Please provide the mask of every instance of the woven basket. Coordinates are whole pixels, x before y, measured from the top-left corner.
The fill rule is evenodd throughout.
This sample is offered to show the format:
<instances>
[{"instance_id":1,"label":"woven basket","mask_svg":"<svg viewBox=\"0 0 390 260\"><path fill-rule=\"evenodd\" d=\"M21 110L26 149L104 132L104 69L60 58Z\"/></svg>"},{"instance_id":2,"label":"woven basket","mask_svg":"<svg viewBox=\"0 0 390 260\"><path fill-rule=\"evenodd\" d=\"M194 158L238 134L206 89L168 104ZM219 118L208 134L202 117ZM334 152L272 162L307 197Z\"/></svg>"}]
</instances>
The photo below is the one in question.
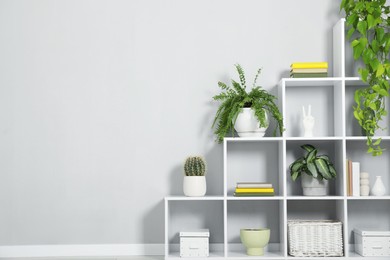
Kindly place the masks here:
<instances>
[{"instance_id":1,"label":"woven basket","mask_svg":"<svg viewBox=\"0 0 390 260\"><path fill-rule=\"evenodd\" d=\"M288 223L288 231L289 253L291 256L308 257L340 256L343 256L342 224L340 221L324 220L290 220Z\"/></svg>"}]
</instances>

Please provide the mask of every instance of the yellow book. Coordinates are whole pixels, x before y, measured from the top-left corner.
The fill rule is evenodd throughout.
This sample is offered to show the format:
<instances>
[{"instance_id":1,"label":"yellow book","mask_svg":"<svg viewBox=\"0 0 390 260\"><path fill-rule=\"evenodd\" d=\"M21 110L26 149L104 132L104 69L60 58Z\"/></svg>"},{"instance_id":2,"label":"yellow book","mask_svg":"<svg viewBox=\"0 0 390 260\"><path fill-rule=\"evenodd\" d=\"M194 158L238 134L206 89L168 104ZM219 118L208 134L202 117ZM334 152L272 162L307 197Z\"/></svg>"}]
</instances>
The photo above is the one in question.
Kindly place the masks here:
<instances>
[{"instance_id":1,"label":"yellow book","mask_svg":"<svg viewBox=\"0 0 390 260\"><path fill-rule=\"evenodd\" d=\"M274 189L272 188L236 188L235 192L238 193L267 193L274 192Z\"/></svg>"},{"instance_id":2,"label":"yellow book","mask_svg":"<svg viewBox=\"0 0 390 260\"><path fill-rule=\"evenodd\" d=\"M305 68L309 69L322 68L328 68L328 63L326 62L302 62L300 63L292 63L291 66L292 69L301 69Z\"/></svg>"}]
</instances>

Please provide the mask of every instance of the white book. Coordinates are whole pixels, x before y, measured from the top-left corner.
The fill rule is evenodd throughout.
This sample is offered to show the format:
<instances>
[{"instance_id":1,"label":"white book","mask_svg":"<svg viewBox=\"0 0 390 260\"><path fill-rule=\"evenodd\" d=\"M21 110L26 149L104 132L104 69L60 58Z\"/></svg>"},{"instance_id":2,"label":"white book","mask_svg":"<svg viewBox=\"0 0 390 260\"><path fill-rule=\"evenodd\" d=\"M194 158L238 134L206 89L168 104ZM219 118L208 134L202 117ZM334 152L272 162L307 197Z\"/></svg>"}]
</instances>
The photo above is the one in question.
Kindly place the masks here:
<instances>
[{"instance_id":1,"label":"white book","mask_svg":"<svg viewBox=\"0 0 390 260\"><path fill-rule=\"evenodd\" d=\"M353 193L352 196L360 196L360 163L358 162L352 162L352 189Z\"/></svg>"},{"instance_id":2,"label":"white book","mask_svg":"<svg viewBox=\"0 0 390 260\"><path fill-rule=\"evenodd\" d=\"M272 188L272 184L271 183L257 182L238 182L236 186L238 188Z\"/></svg>"}]
</instances>

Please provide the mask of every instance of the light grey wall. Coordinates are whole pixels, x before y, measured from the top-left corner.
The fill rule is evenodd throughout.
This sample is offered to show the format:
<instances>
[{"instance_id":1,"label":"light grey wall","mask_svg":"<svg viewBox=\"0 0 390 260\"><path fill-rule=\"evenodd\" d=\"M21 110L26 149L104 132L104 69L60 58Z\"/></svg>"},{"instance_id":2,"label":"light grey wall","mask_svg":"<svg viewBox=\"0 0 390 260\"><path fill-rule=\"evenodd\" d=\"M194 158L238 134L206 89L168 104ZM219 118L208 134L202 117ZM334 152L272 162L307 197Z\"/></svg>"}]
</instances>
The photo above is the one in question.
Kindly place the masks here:
<instances>
[{"instance_id":1,"label":"light grey wall","mask_svg":"<svg viewBox=\"0 0 390 260\"><path fill-rule=\"evenodd\" d=\"M209 163L208 194L222 194L222 146L215 144L210 126L217 106L210 99L218 92L217 81L226 81L235 75L233 64L242 63L250 81L258 67L264 67L259 83L272 92L280 77L287 77L290 64L295 61L332 61L332 27L339 18L339 0L273 0L265 1L201 0L75 1L54 1L0 0L0 245L124 243L163 243L163 196L182 193L182 162L189 154L203 154Z\"/></svg>"}]
</instances>

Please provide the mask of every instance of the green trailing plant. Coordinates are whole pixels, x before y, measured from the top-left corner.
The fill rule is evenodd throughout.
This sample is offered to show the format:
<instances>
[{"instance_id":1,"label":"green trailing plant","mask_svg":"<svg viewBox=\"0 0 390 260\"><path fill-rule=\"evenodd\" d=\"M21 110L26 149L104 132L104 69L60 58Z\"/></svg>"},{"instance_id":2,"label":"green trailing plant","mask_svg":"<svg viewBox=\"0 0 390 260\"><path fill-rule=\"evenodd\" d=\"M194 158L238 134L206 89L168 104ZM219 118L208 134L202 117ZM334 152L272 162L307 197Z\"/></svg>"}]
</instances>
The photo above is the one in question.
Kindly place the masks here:
<instances>
[{"instance_id":1,"label":"green trailing plant","mask_svg":"<svg viewBox=\"0 0 390 260\"><path fill-rule=\"evenodd\" d=\"M318 151L315 147L309 144L305 144L300 147L305 150L306 154L302 157L293 162L289 167L292 180L294 181L302 175L300 174L306 174L311 176L320 180L324 179L328 180L336 177L336 171L328 156L326 155L317 155Z\"/></svg>"},{"instance_id":2,"label":"green trailing plant","mask_svg":"<svg viewBox=\"0 0 390 260\"><path fill-rule=\"evenodd\" d=\"M206 172L206 163L202 156L191 156L186 159L184 166L184 171L186 176L205 176Z\"/></svg>"},{"instance_id":3,"label":"green trailing plant","mask_svg":"<svg viewBox=\"0 0 390 260\"><path fill-rule=\"evenodd\" d=\"M214 100L221 102L215 116L212 128L217 124L215 131L217 137L217 141L221 143L224 137L229 133L234 137L234 125L239 114L243 108L251 108L253 109L261 127L268 127L268 123L266 117L266 111L270 113L277 123L277 126L274 131L274 137L279 129L280 136L284 130L283 125L283 117L274 101L276 97L266 91L260 86L256 86L257 79L261 72L261 69L258 70L254 80L252 88L249 94L246 90L246 81L244 72L242 68L238 63L235 66L239 76L240 83L232 79L232 87L222 82L217 82L222 91L221 93L213 97Z\"/></svg>"},{"instance_id":4,"label":"green trailing plant","mask_svg":"<svg viewBox=\"0 0 390 260\"><path fill-rule=\"evenodd\" d=\"M359 69L359 73L363 81L368 83L368 87L356 90L354 97L355 104L354 108L354 116L357 120L362 128L364 133L367 137L368 152L375 156L382 154L383 150L380 145L382 139L373 140L376 130L383 129L379 124L387 114L385 107L385 100L389 93L390 62L389 61L390 37L389 29L390 23L390 8L386 4L386 0L341 0L340 11L344 10L346 14L346 24L348 28L347 37L351 41L351 45L353 49L353 56L355 60L362 60L365 66Z\"/></svg>"}]
</instances>

